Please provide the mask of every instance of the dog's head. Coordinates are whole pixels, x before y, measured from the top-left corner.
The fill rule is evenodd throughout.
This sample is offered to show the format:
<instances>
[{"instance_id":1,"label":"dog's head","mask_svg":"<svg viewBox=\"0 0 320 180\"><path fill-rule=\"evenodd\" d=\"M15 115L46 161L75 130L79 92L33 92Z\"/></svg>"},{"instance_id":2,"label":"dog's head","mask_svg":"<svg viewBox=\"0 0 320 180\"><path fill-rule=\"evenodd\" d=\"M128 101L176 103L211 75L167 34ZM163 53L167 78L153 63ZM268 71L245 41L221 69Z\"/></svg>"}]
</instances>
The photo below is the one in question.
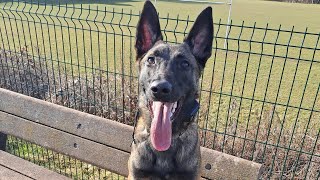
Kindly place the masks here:
<instances>
[{"instance_id":1,"label":"dog's head","mask_svg":"<svg viewBox=\"0 0 320 180\"><path fill-rule=\"evenodd\" d=\"M195 22L189 33L182 44L175 45L171 45L163 42L158 15L155 8L150 1L146 1L139 21L137 26L136 43L137 60L139 64L140 71L139 78L139 85L141 90L140 95L140 107L148 109L152 120L150 129L152 146L159 151L165 151L171 146L172 126L180 124L188 117L188 113L192 110L193 102L197 98L199 77L206 63L212 52L213 30L212 9L209 7L202 11Z\"/></svg>"}]
</instances>

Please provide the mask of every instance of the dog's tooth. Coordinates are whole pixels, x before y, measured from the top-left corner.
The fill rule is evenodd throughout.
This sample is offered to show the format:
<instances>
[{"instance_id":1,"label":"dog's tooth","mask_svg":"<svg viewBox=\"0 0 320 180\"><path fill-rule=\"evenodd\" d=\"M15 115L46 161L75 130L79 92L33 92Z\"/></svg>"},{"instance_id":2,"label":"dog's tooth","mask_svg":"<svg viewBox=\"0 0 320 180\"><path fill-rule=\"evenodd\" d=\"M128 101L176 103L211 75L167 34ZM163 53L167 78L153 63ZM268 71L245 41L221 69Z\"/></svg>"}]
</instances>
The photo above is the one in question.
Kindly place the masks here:
<instances>
[{"instance_id":1,"label":"dog's tooth","mask_svg":"<svg viewBox=\"0 0 320 180\"><path fill-rule=\"evenodd\" d=\"M177 102L175 102L173 106L174 109L178 108L177 107Z\"/></svg>"},{"instance_id":2,"label":"dog's tooth","mask_svg":"<svg viewBox=\"0 0 320 180\"><path fill-rule=\"evenodd\" d=\"M147 135L148 133L146 128L142 131L142 135L143 134Z\"/></svg>"}]
</instances>

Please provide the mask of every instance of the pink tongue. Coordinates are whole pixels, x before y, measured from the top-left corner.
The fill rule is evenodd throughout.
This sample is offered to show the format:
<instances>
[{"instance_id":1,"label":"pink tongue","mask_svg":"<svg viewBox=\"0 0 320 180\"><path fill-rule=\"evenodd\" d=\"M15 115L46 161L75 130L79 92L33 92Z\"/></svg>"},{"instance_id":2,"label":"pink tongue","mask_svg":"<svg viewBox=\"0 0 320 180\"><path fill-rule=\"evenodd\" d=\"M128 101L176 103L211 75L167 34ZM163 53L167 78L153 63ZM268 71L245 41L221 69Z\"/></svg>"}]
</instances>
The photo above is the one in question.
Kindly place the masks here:
<instances>
[{"instance_id":1,"label":"pink tongue","mask_svg":"<svg viewBox=\"0 0 320 180\"><path fill-rule=\"evenodd\" d=\"M172 126L170 118L171 111L173 103L153 102L153 106L152 108L154 117L151 126L151 131L150 129L151 135L151 142L154 148L158 151L164 151L168 150L171 144L172 130Z\"/></svg>"}]
</instances>

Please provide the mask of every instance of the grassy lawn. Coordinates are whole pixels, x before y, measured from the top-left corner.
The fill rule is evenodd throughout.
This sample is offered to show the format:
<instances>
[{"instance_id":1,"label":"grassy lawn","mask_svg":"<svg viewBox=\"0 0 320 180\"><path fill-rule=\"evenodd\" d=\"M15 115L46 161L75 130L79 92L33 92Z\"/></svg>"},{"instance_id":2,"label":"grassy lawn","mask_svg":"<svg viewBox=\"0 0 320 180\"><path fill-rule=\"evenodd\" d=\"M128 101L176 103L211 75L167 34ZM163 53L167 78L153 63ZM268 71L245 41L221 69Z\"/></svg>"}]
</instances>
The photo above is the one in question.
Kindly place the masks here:
<instances>
[{"instance_id":1,"label":"grassy lawn","mask_svg":"<svg viewBox=\"0 0 320 180\"><path fill-rule=\"evenodd\" d=\"M227 6L214 5L215 37L213 54L207 65L203 76L201 96L200 127L209 130L202 135L203 140L202 145L224 151L235 155L268 163L274 151L273 147L267 147L262 142L266 142L282 147L288 147L299 151L303 140L306 145L301 150L311 152L315 138L320 128L320 97L316 98L320 82L320 43L317 43L320 31L320 5L284 3L259 0L234 0L232 15L232 26L229 32L227 48L224 48L224 40L228 10ZM134 43L135 29L143 2L119 0L107 1L79 1L74 5L62 0L63 7L58 8L55 0L47 1L47 6L32 6L28 3L8 3L4 8L12 11L0 10L0 49L29 53L30 57L51 72L50 76L56 81L56 89L65 89L67 83L81 79L83 91L98 91L96 87L102 82L108 86L106 102L110 103L109 94L116 106L125 108L129 104L127 100L136 90L136 79L130 77L136 75ZM160 15L165 40L172 42L181 42L191 26L194 19L206 5L195 3L180 3L176 1L160 1L156 5ZM280 149L278 154L290 154L286 149ZM99 81L89 81L93 77L101 77ZM253 140L245 144L241 138ZM80 11L80 3L83 3L84 10ZM319 146L314 153L320 154ZM285 31L281 32L275 31L280 28ZM280 160L276 166L282 167ZM306 27L309 34L304 34ZM8 64L14 66L14 61ZM227 137L223 134L233 135ZM2 1L0 8L4 6Z\"/></svg>"},{"instance_id":2,"label":"grassy lawn","mask_svg":"<svg viewBox=\"0 0 320 180\"><path fill-rule=\"evenodd\" d=\"M319 19L318 20L320 5L289 3L282 3L265 0L237 0L233 2L232 13L232 19L234 23L238 24L244 21L251 25L256 21L258 26L265 26L268 22L273 27L277 27L281 24L284 29L290 29L295 25L296 30L303 31L308 27L309 31L314 32L318 32L320 28ZM187 18L189 15L192 20L197 16L204 7L208 6L208 4L185 2L182 3L176 0L159 0L156 5L157 9L163 18L169 14L171 18L178 16L183 19ZM143 5L143 1L133 0L109 0L105 1L99 0L90 1L82 0L80 1L75 1L75 6L79 7L82 2L84 7L90 6L94 9L98 8L103 10L106 6L109 10L115 7L118 11L122 9L126 12L132 11L134 13L138 13L141 9ZM226 22L229 8L225 5L212 5L214 12L214 19L216 23L221 18L223 22ZM46 2L49 7L52 5L57 7L58 3L54 0L38 0L42 3ZM60 4L63 5L67 4L72 6L71 0L59 0ZM0 4L4 5L7 0L3 0ZM29 8L28 4L25 9L26 10L30 9ZM33 2L28 0L27 0L27 2ZM55 11L52 12L54 15Z\"/></svg>"},{"instance_id":3,"label":"grassy lawn","mask_svg":"<svg viewBox=\"0 0 320 180\"><path fill-rule=\"evenodd\" d=\"M319 13L320 5L289 3L282 3L265 0L236 0L233 2L232 19L235 23L240 23L243 21L250 24L257 22L259 26L264 26L268 23L273 26L276 27L281 24L285 28L290 28L294 26L300 30L304 31L307 26L310 31L318 32L320 28L319 19ZM161 16L165 16L169 13L173 17L178 16L185 19L188 15L193 19L207 4L184 2L182 3L176 0L158 0L156 6ZM123 9L127 11L131 10L135 13L139 12L143 4L143 1L135 0L94 0L92 1L85 0L75 1L77 7L79 4L90 5L95 8L98 6L102 9L105 5L110 8ZM228 7L223 5L213 5L215 22L222 18L225 22L227 19ZM45 2L49 5L58 5L57 0L40 0L40 2ZM71 4L72 0L59 0L60 4ZM5 0L0 4L4 4Z\"/></svg>"},{"instance_id":4,"label":"grassy lawn","mask_svg":"<svg viewBox=\"0 0 320 180\"><path fill-rule=\"evenodd\" d=\"M81 161L65 155L57 153L47 149L23 140L13 137L9 136L7 144L7 151L10 153L36 164L47 168L74 179L82 179L91 180L99 178L104 180L111 179L124 180L125 178L121 176L99 168L93 165L85 163Z\"/></svg>"}]
</instances>

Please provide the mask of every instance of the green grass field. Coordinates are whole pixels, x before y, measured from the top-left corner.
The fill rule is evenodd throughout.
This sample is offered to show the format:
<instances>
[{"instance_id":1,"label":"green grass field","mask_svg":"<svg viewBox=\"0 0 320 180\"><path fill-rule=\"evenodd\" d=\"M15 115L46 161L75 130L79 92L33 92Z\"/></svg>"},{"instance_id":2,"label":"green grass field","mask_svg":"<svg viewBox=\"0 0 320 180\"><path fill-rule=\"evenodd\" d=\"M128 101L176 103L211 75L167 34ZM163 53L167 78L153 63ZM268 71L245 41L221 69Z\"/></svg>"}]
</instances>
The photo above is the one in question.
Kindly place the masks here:
<instances>
[{"instance_id":1,"label":"green grass field","mask_svg":"<svg viewBox=\"0 0 320 180\"><path fill-rule=\"evenodd\" d=\"M320 28L319 19L319 13L320 5L273 2L269 0L236 0L233 2L232 19L235 23L240 23L243 21L250 24L257 22L259 26L263 26L267 23L275 27L276 27L282 24L284 28L290 28L294 26L300 30L304 31L307 26L310 31L318 32ZM205 7L209 5L205 4L185 2L182 3L176 0L158 0L156 6L161 16L166 16L168 12L173 17L178 16L185 19L188 15L194 19L197 14ZM131 10L136 13L140 11L144 1L134 0L108 0L104 1L100 0L94 0L89 2L85 0L75 1L77 7L82 3L85 5L89 5L94 8L98 5L100 9L105 6L118 9L123 9L127 11ZM223 5L212 5L214 9L214 17L216 21L222 18L225 22L227 19L228 7ZM53 0L40 0L40 2L45 2L49 5L58 5L57 1ZM60 5L71 4L72 0L60 0ZM2 4L7 0L4 0Z\"/></svg>"},{"instance_id":2,"label":"green grass field","mask_svg":"<svg viewBox=\"0 0 320 180\"><path fill-rule=\"evenodd\" d=\"M320 43L317 43L320 31L320 5L297 4L258 0L234 0L232 15L232 26L229 32L228 51L224 50L225 25L218 26L219 22L227 23L228 6L214 5L215 35L213 55L208 62L204 72L201 96L200 127L209 130L203 137L203 145L224 151L229 153L258 161L262 158L268 166L274 151L273 147L265 147L264 142L292 149L299 150L303 139L306 139L302 151L311 152L315 138L320 128L320 98L316 98L320 82ZM60 0L62 7L58 8L55 0L47 1L47 6L32 6L28 3L0 3L0 49L15 51L19 52L26 49L31 58L42 63L63 80L88 79L99 76L108 76L106 84L110 84L113 101L122 107L129 103L125 101L128 94L121 95L121 91L129 89L135 92L136 86L128 86L129 76L136 75L134 44L135 28L143 2L119 0L109 1L94 1L89 4L85 1L79 1L74 6L67 1ZM160 22L164 34L164 38L170 42L181 42L193 23L185 21L177 21L177 17L183 20L194 20L203 8L208 5L193 3L180 3L176 1L159 1L156 6L161 18ZM235 139L231 136L226 138L223 133L253 140L244 144L242 139ZM84 81L91 87L96 87L98 82L90 81ZM64 89L65 84L57 81L57 89ZM279 155L288 153L287 149L279 149ZM305 32L307 27L307 32L315 34L290 33L290 31ZM279 29L281 24L282 33L271 29L267 31L263 28ZM84 11L79 11L80 3L84 3ZM283 168L280 160L275 166ZM259 141L257 147L253 148L255 140ZM314 153L319 155L320 151L318 146ZM252 26L261 28L253 31ZM250 26L246 28L241 28L243 22L243 26ZM267 151L267 158L263 157ZM218 132L216 135L210 131ZM106 6L108 12L104 12ZM259 42L265 41L263 45Z\"/></svg>"},{"instance_id":3,"label":"green grass field","mask_svg":"<svg viewBox=\"0 0 320 180\"><path fill-rule=\"evenodd\" d=\"M58 153L52 151L26 141L13 137L9 136L7 144L7 151L12 154L13 154L38 165L57 172L73 179L97 179L97 178L105 180L111 179L124 180L125 178L105 170L99 168L93 165L85 163L81 161L65 155Z\"/></svg>"},{"instance_id":4,"label":"green grass field","mask_svg":"<svg viewBox=\"0 0 320 180\"><path fill-rule=\"evenodd\" d=\"M273 2L269 0L235 0L233 6L232 15L232 19L235 23L239 23L243 21L250 24L256 22L257 22L259 26L263 26L267 23L276 27L281 24L286 28L290 28L294 26L300 30L304 30L308 27L310 31L318 32L320 28L319 19L319 13L320 5ZM162 16L166 16L168 12L173 17L178 15L182 18L186 18L188 15L193 18L207 5L205 4L185 2L182 3L176 0L159 0L156 5L161 17ZM74 2L78 4L84 3L82 4L90 5L95 8L95 6L103 7L105 6L119 9L130 10L134 12L139 12L143 4L143 1L135 0L108 0L104 1L100 0L94 0L89 2L85 0L82 0ZM214 17L216 21L221 18L226 21L228 11L228 7L223 5L213 5L214 11ZM56 0L40 0L40 2L45 2L49 5L58 5ZM71 4L72 0L59 0L60 4ZM0 4L4 4L5 0Z\"/></svg>"}]
</instances>

